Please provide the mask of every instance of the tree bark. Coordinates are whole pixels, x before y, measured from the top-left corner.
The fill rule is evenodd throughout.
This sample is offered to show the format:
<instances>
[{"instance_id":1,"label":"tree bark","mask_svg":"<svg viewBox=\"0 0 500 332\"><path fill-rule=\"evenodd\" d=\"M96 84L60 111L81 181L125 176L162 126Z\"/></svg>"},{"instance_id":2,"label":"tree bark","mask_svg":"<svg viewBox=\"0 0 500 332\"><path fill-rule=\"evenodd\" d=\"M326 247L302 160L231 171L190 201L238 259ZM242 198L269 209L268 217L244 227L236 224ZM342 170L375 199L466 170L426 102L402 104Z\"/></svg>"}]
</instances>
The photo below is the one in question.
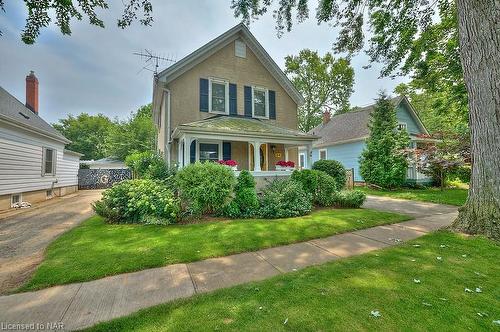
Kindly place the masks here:
<instances>
[{"instance_id":1,"label":"tree bark","mask_svg":"<svg viewBox=\"0 0 500 332\"><path fill-rule=\"evenodd\" d=\"M468 96L470 113L469 118L471 134L472 172L469 194L465 205L459 209L459 215L452 225L453 229L470 234L482 234L500 241L500 0L457 0L460 49L460 54Z\"/></svg>"}]
</instances>

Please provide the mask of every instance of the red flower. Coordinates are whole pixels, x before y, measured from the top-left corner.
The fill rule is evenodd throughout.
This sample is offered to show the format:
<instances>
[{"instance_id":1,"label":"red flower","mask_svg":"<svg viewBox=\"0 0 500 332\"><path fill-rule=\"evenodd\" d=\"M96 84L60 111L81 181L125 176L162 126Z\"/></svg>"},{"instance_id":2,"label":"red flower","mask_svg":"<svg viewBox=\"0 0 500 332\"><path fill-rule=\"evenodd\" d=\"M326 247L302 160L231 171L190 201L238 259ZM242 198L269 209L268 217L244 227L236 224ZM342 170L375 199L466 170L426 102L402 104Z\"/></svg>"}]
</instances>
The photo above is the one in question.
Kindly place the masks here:
<instances>
[{"instance_id":1,"label":"red flower","mask_svg":"<svg viewBox=\"0 0 500 332\"><path fill-rule=\"evenodd\" d=\"M276 163L277 166L285 167L287 166L287 162L282 160L281 160L277 162Z\"/></svg>"},{"instance_id":2,"label":"red flower","mask_svg":"<svg viewBox=\"0 0 500 332\"><path fill-rule=\"evenodd\" d=\"M219 160L218 163L224 165L233 167L238 165L238 163L234 160Z\"/></svg>"},{"instance_id":3,"label":"red flower","mask_svg":"<svg viewBox=\"0 0 500 332\"><path fill-rule=\"evenodd\" d=\"M286 164L286 166L293 168L295 167L295 163L292 161L287 161Z\"/></svg>"}]
</instances>

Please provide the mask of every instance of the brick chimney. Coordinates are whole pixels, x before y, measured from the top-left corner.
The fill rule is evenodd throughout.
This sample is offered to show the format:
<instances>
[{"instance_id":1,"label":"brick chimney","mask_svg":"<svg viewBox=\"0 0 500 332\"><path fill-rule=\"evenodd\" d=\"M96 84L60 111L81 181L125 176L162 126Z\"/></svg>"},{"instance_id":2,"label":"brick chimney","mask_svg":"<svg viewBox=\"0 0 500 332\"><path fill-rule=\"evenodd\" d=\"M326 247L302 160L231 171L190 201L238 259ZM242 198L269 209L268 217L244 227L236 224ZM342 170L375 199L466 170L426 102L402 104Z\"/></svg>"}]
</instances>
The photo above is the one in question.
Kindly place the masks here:
<instances>
[{"instance_id":1,"label":"brick chimney","mask_svg":"<svg viewBox=\"0 0 500 332\"><path fill-rule=\"evenodd\" d=\"M331 115L330 111L324 111L323 114L323 123L324 125L328 123L331 119Z\"/></svg>"},{"instance_id":2,"label":"brick chimney","mask_svg":"<svg viewBox=\"0 0 500 332\"><path fill-rule=\"evenodd\" d=\"M34 71L30 71L30 73L26 78L26 107L30 109L33 113L38 114L38 87L39 83L37 78L34 73Z\"/></svg>"}]
</instances>

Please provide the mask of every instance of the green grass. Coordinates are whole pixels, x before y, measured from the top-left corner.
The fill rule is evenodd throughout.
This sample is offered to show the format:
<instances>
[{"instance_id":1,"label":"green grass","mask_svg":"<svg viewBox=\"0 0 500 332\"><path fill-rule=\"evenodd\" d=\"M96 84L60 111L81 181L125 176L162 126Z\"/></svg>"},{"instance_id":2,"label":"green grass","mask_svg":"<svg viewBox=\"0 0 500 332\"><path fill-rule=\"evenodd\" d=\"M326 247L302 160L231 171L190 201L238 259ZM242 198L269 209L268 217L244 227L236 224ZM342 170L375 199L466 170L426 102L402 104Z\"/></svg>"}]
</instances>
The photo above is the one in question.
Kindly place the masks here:
<instances>
[{"instance_id":1,"label":"green grass","mask_svg":"<svg viewBox=\"0 0 500 332\"><path fill-rule=\"evenodd\" d=\"M406 199L430 202L441 204L446 204L458 206L462 206L465 202L467 197L468 191L467 189L449 188L442 190L438 188L414 189L381 190L367 188L365 187L358 188L359 189L370 195L384 196L394 198Z\"/></svg>"},{"instance_id":2,"label":"green grass","mask_svg":"<svg viewBox=\"0 0 500 332\"><path fill-rule=\"evenodd\" d=\"M399 246L282 275L261 282L246 284L146 309L130 316L97 325L90 331L261 331L487 331L499 331L500 327L492 322L500 319L500 266L498 262L500 255L500 247L487 239L479 237L467 238L449 232L436 232ZM381 317L375 318L369 313L373 310L379 310ZM482 293L475 293L476 287L481 287ZM437 261L436 256L443 256L443 261ZM472 293L464 292L465 288L472 289ZM414 283L413 279L419 279L421 284ZM413 247L417 242L421 247Z\"/></svg>"},{"instance_id":3,"label":"green grass","mask_svg":"<svg viewBox=\"0 0 500 332\"><path fill-rule=\"evenodd\" d=\"M186 225L157 226L131 225L108 225L102 218L94 216L79 226L61 236L48 247L44 260L28 283L19 289L21 291L32 290L60 284L98 279L106 276L183 262L188 262L287 244L359 229L411 219L411 217L398 214L366 209L327 209L315 211L306 216L294 218L271 220L258 219L225 221Z\"/></svg>"}]
</instances>

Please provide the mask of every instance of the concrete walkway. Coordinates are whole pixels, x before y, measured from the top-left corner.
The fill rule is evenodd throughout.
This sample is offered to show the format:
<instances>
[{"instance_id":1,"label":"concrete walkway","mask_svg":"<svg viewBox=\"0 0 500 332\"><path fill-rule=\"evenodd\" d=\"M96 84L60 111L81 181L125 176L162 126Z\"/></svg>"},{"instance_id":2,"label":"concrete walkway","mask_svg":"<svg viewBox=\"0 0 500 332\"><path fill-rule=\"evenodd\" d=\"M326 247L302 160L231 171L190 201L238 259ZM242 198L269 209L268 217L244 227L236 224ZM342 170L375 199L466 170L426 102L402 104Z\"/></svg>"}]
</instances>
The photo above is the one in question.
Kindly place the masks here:
<instances>
[{"instance_id":1,"label":"concrete walkway","mask_svg":"<svg viewBox=\"0 0 500 332\"><path fill-rule=\"evenodd\" d=\"M22 285L31 275L43 258L43 253L46 247L57 237L64 232L74 227L93 214L90 203L99 199L102 191L98 190L80 191L79 192L47 201L33 208L13 211L0 215L0 294L6 293Z\"/></svg>"},{"instance_id":2,"label":"concrete walkway","mask_svg":"<svg viewBox=\"0 0 500 332\"><path fill-rule=\"evenodd\" d=\"M52 324L62 322L65 330L79 329L91 326L97 323L130 314L140 309L205 292L253 281L262 280L283 273L294 271L306 267L360 254L394 245L420 236L450 224L457 214L456 207L369 196L366 207L405 213L417 217L413 220L386 226L381 226L285 246L272 248L185 264L179 264L114 276L94 281L53 287L39 291L0 297L0 323L31 323Z\"/></svg>"}]
</instances>

